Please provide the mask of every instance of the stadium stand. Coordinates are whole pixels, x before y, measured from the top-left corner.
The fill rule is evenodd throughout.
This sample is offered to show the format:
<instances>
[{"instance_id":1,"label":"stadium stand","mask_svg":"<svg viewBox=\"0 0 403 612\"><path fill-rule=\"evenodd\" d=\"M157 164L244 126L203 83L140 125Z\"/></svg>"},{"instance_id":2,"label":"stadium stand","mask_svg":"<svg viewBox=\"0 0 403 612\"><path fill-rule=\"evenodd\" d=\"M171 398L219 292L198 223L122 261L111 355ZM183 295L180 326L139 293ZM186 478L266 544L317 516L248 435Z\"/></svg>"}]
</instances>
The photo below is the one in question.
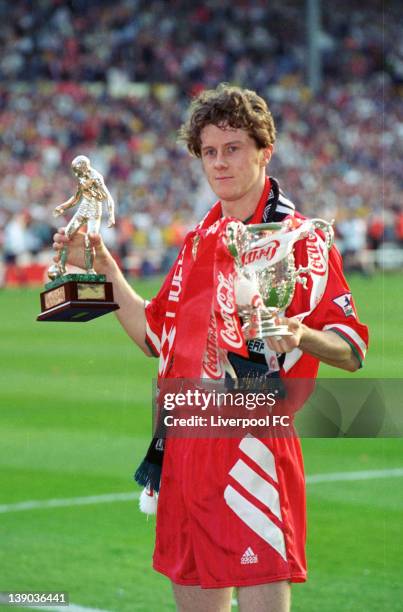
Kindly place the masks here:
<instances>
[{"instance_id":1,"label":"stadium stand","mask_svg":"<svg viewBox=\"0 0 403 612\"><path fill-rule=\"evenodd\" d=\"M0 243L4 279L10 283L36 282L51 258L52 208L73 194L74 182L69 170L70 160L79 153L88 155L97 169L102 172L117 202L117 228L102 233L128 273L147 274L166 271L187 228L193 225L213 200L196 160L191 159L175 138L190 96L204 88L226 81L255 89L268 99L280 133L269 173L280 178L286 192L304 213L336 220L337 239L350 267L367 270L386 259L375 252L387 250L390 265L403 260L397 253L403 244L401 95L403 71L403 48L399 20L399 3L368 1L364 12L359 1L323 3L321 42L324 81L320 93L314 97L305 83L306 45L303 3L290 0L275 2L236 0L210 0L206 2L125 0L115 2L108 0L42 0L34 4L26 0L0 4L0 195Z\"/></svg>"}]
</instances>

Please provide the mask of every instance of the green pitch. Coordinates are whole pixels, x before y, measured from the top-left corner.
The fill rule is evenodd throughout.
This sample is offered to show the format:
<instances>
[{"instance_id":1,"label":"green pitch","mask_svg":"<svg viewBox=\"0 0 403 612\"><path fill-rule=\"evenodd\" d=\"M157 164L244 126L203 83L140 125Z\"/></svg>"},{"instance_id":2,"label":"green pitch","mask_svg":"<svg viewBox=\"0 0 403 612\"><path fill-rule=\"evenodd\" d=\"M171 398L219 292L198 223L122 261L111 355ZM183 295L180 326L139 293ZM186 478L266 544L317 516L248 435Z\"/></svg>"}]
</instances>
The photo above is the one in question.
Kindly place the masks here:
<instances>
[{"instance_id":1,"label":"green pitch","mask_svg":"<svg viewBox=\"0 0 403 612\"><path fill-rule=\"evenodd\" d=\"M73 604L117 612L174 610L169 582L151 569L155 520L139 513L135 499L72 505L71 499L139 491L130 477L146 449L151 431L150 416L151 380L156 370L156 360L146 359L125 335L112 314L87 324L35 323L39 308L39 290L3 290L0 294L1 336L0 445L0 591L68 591ZM293 587L294 612L400 611L403 592L401 577L401 523L403 507L402 478L387 477L367 480L308 483L308 583ZM370 279L350 278L362 320L371 326L371 346L365 368L354 376L373 377L401 377L403 350L401 343L403 321L401 275L378 276ZM307 474L383 470L403 467L402 440L303 440ZM67 499L63 506L18 509L17 502ZM156 283L138 283L138 290L149 297L155 292ZM323 367L322 376L350 376L340 371Z\"/></svg>"}]
</instances>

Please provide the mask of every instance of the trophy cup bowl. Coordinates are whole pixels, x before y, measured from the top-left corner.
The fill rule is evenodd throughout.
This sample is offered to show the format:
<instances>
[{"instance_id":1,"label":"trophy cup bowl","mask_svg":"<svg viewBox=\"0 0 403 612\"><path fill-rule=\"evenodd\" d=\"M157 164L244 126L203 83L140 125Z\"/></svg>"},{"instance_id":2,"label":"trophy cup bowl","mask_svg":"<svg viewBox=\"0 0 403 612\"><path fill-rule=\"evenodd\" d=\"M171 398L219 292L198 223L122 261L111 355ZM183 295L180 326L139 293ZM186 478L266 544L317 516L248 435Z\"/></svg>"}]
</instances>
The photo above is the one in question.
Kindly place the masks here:
<instances>
[{"instance_id":1,"label":"trophy cup bowl","mask_svg":"<svg viewBox=\"0 0 403 612\"><path fill-rule=\"evenodd\" d=\"M243 322L242 329L245 339L261 338L291 335L286 325L277 325L276 320L279 313L285 311L292 301L297 282L306 288L307 278L311 271L309 266L300 266L296 269L293 247L296 241L306 237L318 228L324 232L326 245L329 250L333 243L333 230L331 224L320 219L301 221L298 228L294 219L288 219L280 223L271 223L246 226L239 222L228 223L224 239L228 250L235 262L236 277L234 282L235 296L239 316Z\"/></svg>"}]
</instances>

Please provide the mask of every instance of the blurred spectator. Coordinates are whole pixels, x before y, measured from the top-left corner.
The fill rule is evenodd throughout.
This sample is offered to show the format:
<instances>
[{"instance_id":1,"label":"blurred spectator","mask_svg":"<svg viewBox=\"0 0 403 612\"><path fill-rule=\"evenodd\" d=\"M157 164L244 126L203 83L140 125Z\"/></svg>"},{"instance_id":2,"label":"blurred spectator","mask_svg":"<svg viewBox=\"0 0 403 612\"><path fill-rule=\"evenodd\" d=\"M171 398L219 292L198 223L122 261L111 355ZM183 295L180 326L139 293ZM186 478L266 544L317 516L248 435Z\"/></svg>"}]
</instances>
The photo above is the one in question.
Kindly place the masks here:
<instances>
[{"instance_id":1,"label":"blurred spectator","mask_svg":"<svg viewBox=\"0 0 403 612\"><path fill-rule=\"evenodd\" d=\"M403 248L403 210L402 210L397 209L395 213L395 233L396 239L400 247Z\"/></svg>"},{"instance_id":2,"label":"blurred spectator","mask_svg":"<svg viewBox=\"0 0 403 612\"><path fill-rule=\"evenodd\" d=\"M337 241L340 251L343 257L343 266L346 271L356 271L369 275L372 271L372 267L368 259L367 252L367 225L365 219L359 216L355 213L349 212L343 221L339 222L337 226L337 230L339 239Z\"/></svg>"},{"instance_id":3,"label":"blurred spectator","mask_svg":"<svg viewBox=\"0 0 403 612\"><path fill-rule=\"evenodd\" d=\"M375 210L370 216L368 222L368 233L369 247L374 250L377 250L380 246L384 239L385 227L384 218L381 210Z\"/></svg>"}]
</instances>

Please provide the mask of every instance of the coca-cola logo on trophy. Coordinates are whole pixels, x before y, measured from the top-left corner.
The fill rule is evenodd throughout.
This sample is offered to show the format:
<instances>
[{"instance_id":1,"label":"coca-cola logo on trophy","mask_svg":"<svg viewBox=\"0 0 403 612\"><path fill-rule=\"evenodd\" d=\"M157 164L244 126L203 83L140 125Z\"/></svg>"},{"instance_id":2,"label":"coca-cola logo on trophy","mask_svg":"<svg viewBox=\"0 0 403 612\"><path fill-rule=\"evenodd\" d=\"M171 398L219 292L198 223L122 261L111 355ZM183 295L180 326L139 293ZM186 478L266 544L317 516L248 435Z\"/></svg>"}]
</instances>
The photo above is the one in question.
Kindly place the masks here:
<instances>
[{"instance_id":1,"label":"coca-cola logo on trophy","mask_svg":"<svg viewBox=\"0 0 403 612\"><path fill-rule=\"evenodd\" d=\"M218 272L217 297L217 302L220 310L220 314L223 321L223 327L220 331L220 335L224 342L232 348L237 350L243 346L243 338L238 325L237 315L233 285L233 276L231 273L227 279L222 272Z\"/></svg>"},{"instance_id":2,"label":"coca-cola logo on trophy","mask_svg":"<svg viewBox=\"0 0 403 612\"><path fill-rule=\"evenodd\" d=\"M217 326L214 314L211 314L207 339L206 348L203 359L203 369L209 378L217 380L221 379L223 371L220 360L219 351L217 343Z\"/></svg>"},{"instance_id":3,"label":"coca-cola logo on trophy","mask_svg":"<svg viewBox=\"0 0 403 612\"><path fill-rule=\"evenodd\" d=\"M311 271L312 272L321 276L325 275L327 270L327 263L325 254L323 249L323 245L320 240L317 234L312 233L314 234L310 234L306 242L306 245L308 257L308 264Z\"/></svg>"},{"instance_id":4,"label":"coca-cola logo on trophy","mask_svg":"<svg viewBox=\"0 0 403 612\"><path fill-rule=\"evenodd\" d=\"M266 246L258 248L253 249L248 251L243 254L241 260L243 265L247 265L255 263L263 258L267 261L269 261L274 258L279 247L280 243L278 240L274 240Z\"/></svg>"}]
</instances>

